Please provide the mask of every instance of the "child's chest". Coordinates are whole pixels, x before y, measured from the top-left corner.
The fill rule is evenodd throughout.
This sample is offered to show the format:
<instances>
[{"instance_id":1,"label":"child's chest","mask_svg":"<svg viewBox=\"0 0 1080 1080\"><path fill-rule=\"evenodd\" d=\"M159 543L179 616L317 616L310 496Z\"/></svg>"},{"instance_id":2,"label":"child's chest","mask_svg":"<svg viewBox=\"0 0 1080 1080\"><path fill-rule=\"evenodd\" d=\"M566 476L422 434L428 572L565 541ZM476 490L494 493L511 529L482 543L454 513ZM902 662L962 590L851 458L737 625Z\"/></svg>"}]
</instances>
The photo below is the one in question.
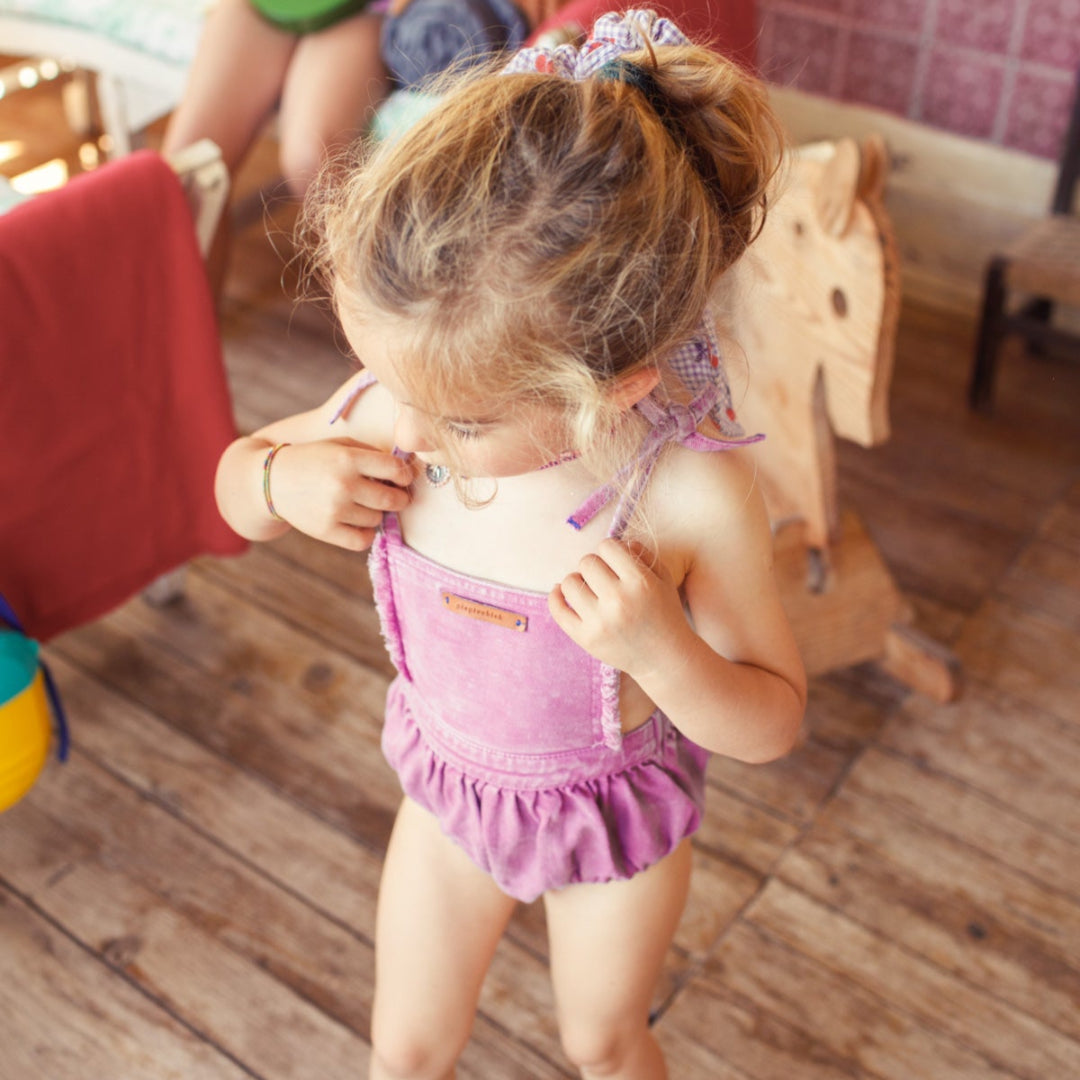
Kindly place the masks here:
<instances>
[{"instance_id":1,"label":"child's chest","mask_svg":"<svg viewBox=\"0 0 1080 1080\"><path fill-rule=\"evenodd\" d=\"M532 475L474 482L468 490L478 505L468 506L459 496L452 481L440 487L430 486L422 472L413 487L414 501L398 515L405 542L423 556L463 574L537 592L545 592L575 569L583 556L594 550L607 533L613 507L607 507L586 527L578 532L566 520L598 485L579 470L576 474L571 466L559 466L560 476Z\"/></svg>"}]
</instances>

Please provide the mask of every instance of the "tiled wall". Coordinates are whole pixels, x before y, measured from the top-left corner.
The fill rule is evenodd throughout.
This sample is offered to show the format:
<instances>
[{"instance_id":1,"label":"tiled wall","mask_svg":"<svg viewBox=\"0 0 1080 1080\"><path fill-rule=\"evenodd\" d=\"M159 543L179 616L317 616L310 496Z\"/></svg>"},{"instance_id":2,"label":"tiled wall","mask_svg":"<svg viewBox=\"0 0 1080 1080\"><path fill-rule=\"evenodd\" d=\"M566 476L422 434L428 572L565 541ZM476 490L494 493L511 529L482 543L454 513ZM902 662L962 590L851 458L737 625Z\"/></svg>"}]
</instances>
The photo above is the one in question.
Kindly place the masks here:
<instances>
[{"instance_id":1,"label":"tiled wall","mask_svg":"<svg viewBox=\"0 0 1080 1080\"><path fill-rule=\"evenodd\" d=\"M769 80L827 96L877 107L950 131L987 140L1049 158L1057 158L1068 117L1080 56L1080 0L758 0L759 31L758 58L763 75Z\"/></svg>"}]
</instances>

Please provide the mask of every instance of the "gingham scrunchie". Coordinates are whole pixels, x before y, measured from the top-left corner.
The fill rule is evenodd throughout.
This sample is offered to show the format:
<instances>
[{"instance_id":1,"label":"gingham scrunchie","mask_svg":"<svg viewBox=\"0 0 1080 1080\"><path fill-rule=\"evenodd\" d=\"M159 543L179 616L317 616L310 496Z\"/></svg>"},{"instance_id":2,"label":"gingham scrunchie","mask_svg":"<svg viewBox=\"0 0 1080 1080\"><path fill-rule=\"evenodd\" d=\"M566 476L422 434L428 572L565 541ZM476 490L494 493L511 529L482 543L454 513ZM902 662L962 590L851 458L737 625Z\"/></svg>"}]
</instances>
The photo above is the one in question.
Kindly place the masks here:
<instances>
[{"instance_id":1,"label":"gingham scrunchie","mask_svg":"<svg viewBox=\"0 0 1080 1080\"><path fill-rule=\"evenodd\" d=\"M591 35L580 47L568 43L552 48L538 46L521 49L503 70L503 74L544 73L576 81L587 79L607 63L629 52L641 50L647 41L655 45L690 45L690 41L674 23L650 10L633 9L623 12L608 12L595 21Z\"/></svg>"}]
</instances>

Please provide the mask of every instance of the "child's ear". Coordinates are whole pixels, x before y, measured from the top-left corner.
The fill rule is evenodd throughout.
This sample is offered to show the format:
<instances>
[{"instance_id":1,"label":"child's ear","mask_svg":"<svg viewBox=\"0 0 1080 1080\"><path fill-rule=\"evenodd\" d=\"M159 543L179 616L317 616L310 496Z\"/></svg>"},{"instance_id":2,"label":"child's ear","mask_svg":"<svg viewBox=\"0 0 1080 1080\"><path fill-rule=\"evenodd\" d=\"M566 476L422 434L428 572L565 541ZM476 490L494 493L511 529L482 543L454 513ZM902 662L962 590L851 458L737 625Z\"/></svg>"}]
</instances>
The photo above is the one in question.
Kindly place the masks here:
<instances>
[{"instance_id":1,"label":"child's ear","mask_svg":"<svg viewBox=\"0 0 1080 1080\"><path fill-rule=\"evenodd\" d=\"M620 410L628 410L652 391L658 384L660 377L659 369L655 367L645 367L616 379L612 391L612 401Z\"/></svg>"}]
</instances>

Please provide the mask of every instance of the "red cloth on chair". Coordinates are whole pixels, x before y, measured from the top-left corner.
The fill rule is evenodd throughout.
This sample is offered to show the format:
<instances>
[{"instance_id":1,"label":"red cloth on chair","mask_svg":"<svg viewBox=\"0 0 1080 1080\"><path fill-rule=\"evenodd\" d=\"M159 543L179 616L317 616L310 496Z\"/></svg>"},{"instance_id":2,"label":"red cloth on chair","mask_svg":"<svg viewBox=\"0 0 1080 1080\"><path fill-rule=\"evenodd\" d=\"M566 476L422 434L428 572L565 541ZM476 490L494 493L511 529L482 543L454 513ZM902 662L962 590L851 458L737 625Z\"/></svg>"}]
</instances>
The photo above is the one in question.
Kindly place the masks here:
<instances>
[{"instance_id":1,"label":"red cloth on chair","mask_svg":"<svg viewBox=\"0 0 1080 1080\"><path fill-rule=\"evenodd\" d=\"M235 433L213 305L186 198L173 171L160 156L145 150L73 180L62 189L41 195L0 216L0 559L0 588L32 637L42 640L104 614L168 571L201 553L236 554L247 546L220 518L212 494L217 458Z\"/></svg>"}]
</instances>

